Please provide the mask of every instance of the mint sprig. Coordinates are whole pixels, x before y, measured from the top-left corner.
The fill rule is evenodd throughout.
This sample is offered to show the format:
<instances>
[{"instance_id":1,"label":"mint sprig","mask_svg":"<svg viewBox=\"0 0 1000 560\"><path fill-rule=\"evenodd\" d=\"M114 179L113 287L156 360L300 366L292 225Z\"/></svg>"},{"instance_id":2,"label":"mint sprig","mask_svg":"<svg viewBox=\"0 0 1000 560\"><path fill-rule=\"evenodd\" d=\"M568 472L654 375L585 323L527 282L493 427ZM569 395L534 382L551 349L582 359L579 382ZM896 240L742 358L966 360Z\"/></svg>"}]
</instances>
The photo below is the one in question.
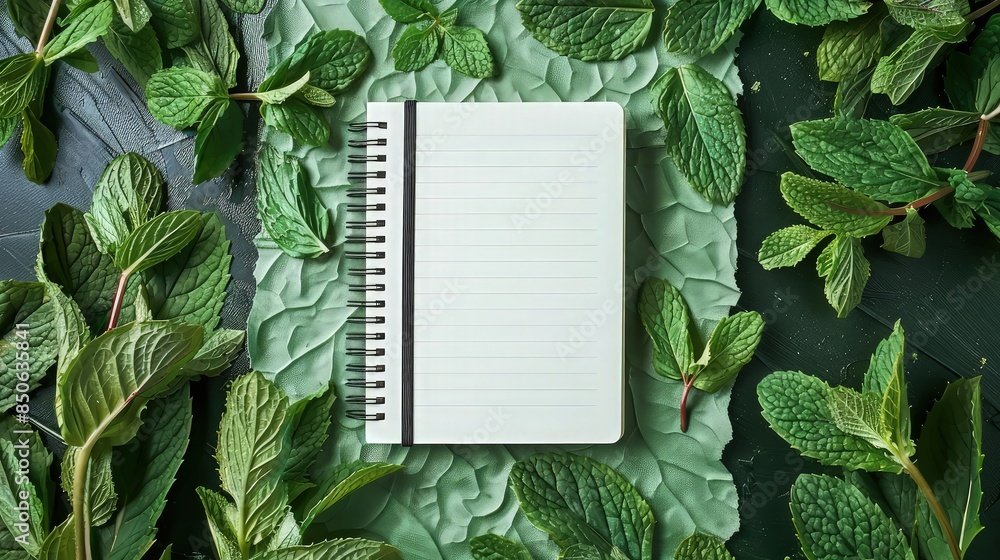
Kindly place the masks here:
<instances>
[{"instance_id":1,"label":"mint sprig","mask_svg":"<svg viewBox=\"0 0 1000 560\"><path fill-rule=\"evenodd\" d=\"M296 141L315 147L329 141L330 128L320 109L332 106L336 96L352 85L368 66L371 54L363 39L350 31L332 30L315 34L300 43L289 57L272 72L254 93L235 93L229 91L235 81L236 62L228 46L231 37L218 44L194 45L184 51L187 57L185 64L157 72L146 86L147 104L154 119L178 129L197 128L194 183L200 183L221 175L237 157L243 143L244 117L236 102L259 102L262 117L267 125L290 135ZM226 25L224 18L219 25Z\"/></svg>"},{"instance_id":2,"label":"mint sprig","mask_svg":"<svg viewBox=\"0 0 1000 560\"><path fill-rule=\"evenodd\" d=\"M412 24L404 30L392 50L395 69L404 72L419 71L438 59L442 59L455 70L473 78L482 79L493 76L495 72L495 63L485 35L478 28L457 26L458 8L454 6L443 13L429 0L379 0L386 11L397 23Z\"/></svg>"},{"instance_id":3,"label":"mint sprig","mask_svg":"<svg viewBox=\"0 0 1000 560\"><path fill-rule=\"evenodd\" d=\"M916 445L913 441L904 364L907 355L902 327L898 322L889 338L880 343L872 357L860 391L846 387L832 387L817 377L798 372L775 372L764 379L756 388L765 418L780 436L804 455L818 460L822 465L845 468L848 482L836 478L802 474L792 487L791 504L793 519L807 557L824 557L830 554L868 556L872 550L883 550L887 557L911 558L910 541L918 542L923 557L960 560L982 526L978 518L981 501L982 429L979 377L953 382L929 414ZM874 473L879 486L911 504L902 508L881 508L871 499L876 493L855 471Z\"/></svg>"},{"instance_id":4,"label":"mint sprig","mask_svg":"<svg viewBox=\"0 0 1000 560\"><path fill-rule=\"evenodd\" d=\"M641 286L638 303L641 320L653 343L653 367L659 375L683 382L683 391L680 404L680 429L686 433L688 426L687 402L692 387L713 394L727 385L752 358L761 339L764 323L758 312L742 312L720 320L696 359L694 341L696 337L688 309L680 293L666 280L650 278Z\"/></svg>"}]
</instances>

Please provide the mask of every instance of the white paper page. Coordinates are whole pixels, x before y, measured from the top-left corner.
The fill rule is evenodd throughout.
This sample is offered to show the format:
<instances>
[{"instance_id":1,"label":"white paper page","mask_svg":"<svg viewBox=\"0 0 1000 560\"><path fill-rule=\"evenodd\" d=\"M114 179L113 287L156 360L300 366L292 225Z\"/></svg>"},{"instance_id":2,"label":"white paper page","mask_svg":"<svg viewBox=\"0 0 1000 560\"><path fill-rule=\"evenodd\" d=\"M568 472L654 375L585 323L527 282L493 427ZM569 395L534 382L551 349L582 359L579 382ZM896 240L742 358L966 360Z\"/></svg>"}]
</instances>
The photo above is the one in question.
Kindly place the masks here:
<instances>
[{"instance_id":1,"label":"white paper page","mask_svg":"<svg viewBox=\"0 0 1000 560\"><path fill-rule=\"evenodd\" d=\"M618 440L623 430L623 378L624 114L615 103L495 104L417 103L414 371L415 443L604 443ZM367 441L400 441L397 419L370 425ZM370 114L382 114L383 108L369 106Z\"/></svg>"}]
</instances>

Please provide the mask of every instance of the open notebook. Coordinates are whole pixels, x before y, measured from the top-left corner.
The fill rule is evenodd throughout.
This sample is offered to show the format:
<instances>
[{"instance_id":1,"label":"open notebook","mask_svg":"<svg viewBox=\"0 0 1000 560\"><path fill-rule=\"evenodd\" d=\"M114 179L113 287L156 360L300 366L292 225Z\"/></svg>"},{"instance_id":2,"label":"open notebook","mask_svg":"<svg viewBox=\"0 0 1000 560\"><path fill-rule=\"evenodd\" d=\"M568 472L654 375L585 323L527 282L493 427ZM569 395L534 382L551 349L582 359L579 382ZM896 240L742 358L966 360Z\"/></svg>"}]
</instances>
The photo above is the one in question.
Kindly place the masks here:
<instances>
[{"instance_id":1,"label":"open notebook","mask_svg":"<svg viewBox=\"0 0 1000 560\"><path fill-rule=\"evenodd\" d=\"M612 443L623 433L624 113L615 103L369 103L368 122L351 125L359 137L349 143L367 152L354 154L348 240L353 305L364 308L352 321L348 386L363 390L347 398L350 416L367 420L366 438L369 443L427 444L556 443Z\"/></svg>"}]
</instances>

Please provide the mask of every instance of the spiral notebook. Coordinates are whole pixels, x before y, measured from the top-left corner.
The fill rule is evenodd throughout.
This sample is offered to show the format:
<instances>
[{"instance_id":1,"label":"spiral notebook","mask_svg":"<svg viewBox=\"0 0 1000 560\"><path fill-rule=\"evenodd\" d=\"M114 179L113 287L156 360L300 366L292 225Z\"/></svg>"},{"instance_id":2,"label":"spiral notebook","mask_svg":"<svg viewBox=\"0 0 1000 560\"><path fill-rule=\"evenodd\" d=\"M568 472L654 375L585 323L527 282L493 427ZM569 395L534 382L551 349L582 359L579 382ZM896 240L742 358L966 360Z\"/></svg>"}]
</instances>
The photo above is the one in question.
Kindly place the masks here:
<instances>
[{"instance_id":1,"label":"spiral notebook","mask_svg":"<svg viewBox=\"0 0 1000 560\"><path fill-rule=\"evenodd\" d=\"M358 393L347 397L350 417L368 421L365 436L369 443L418 444L560 444L611 443L621 438L624 424L623 322L625 125L623 108L613 103L406 103L368 103L368 122L352 124L350 146L365 152L350 155L353 164L348 244L352 305L362 308L350 321L347 385Z\"/></svg>"}]
</instances>

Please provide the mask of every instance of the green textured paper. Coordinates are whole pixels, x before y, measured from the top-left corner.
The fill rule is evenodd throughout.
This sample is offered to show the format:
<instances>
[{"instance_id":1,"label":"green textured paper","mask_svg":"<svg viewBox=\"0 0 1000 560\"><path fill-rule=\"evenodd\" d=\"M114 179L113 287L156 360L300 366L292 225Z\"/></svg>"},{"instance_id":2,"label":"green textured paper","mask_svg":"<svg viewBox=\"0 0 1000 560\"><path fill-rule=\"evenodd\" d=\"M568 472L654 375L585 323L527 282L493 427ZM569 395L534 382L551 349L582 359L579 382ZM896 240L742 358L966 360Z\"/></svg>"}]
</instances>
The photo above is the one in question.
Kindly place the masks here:
<instances>
[{"instance_id":1,"label":"green textured paper","mask_svg":"<svg viewBox=\"0 0 1000 560\"><path fill-rule=\"evenodd\" d=\"M513 2L492 0L462 4L458 23L484 29L497 62L498 76L485 81L466 78L438 61L416 74L393 71L390 50L405 27L392 21L375 1L280 0L269 18L266 32L273 64L313 29L347 28L365 36L374 53L373 63L360 82L339 97L336 107L326 113L335 130L329 146L300 151L304 166L330 208L344 202L335 186L347 182L347 123L364 119L365 101L416 99L430 101L616 101L627 107L629 139L627 262L629 283L626 333L630 390L626 435L617 445L565 449L609 464L633 482L652 506L657 519L655 557L667 557L694 529L727 538L738 529L737 494L732 478L719 459L732 433L728 416L729 390L693 396L690 431L679 432L680 384L656 376L649 365L649 345L633 306L638 284L648 275L663 276L680 288L704 334L736 303L739 293L735 285L736 229L732 208L713 207L690 188L664 154L662 124L653 114L648 86L666 68L692 60L665 55L655 28L645 46L633 55L612 63L586 63L559 57L534 40L522 25ZM327 458L332 464L358 459L404 463L406 470L376 483L321 520L330 535L350 534L385 540L401 548L408 559L470 559L468 539L495 532L525 543L538 558L555 558L555 547L517 511L516 498L506 485L510 464L543 448L519 446L420 446L412 448L364 444L364 424L346 419L339 405L334 412L336 446ZM257 292L249 324L249 349L254 367L270 373L294 401L316 391L332 378L343 395L344 323L349 314L346 272L340 248L315 261L286 258L268 239L258 239ZM698 62L737 92L742 91L730 49ZM267 133L265 140L282 151L292 149L289 138L278 133ZM657 2L662 15L667 3Z\"/></svg>"}]
</instances>

